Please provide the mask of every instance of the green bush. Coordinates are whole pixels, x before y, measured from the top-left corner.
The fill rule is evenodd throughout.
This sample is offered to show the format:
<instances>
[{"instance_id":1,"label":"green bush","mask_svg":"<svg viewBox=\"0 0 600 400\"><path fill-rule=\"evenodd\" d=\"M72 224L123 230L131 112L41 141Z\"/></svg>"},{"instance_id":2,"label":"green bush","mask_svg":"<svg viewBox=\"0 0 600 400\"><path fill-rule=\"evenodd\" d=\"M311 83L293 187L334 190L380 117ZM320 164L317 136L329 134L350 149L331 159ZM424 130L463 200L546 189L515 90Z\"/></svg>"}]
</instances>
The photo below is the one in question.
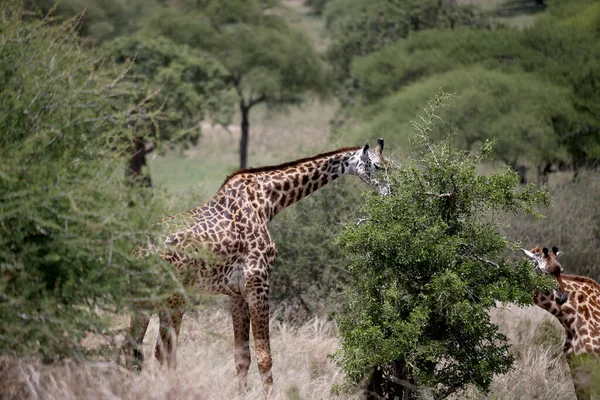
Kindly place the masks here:
<instances>
[{"instance_id":1,"label":"green bush","mask_svg":"<svg viewBox=\"0 0 600 400\"><path fill-rule=\"evenodd\" d=\"M131 254L132 247L141 240L148 220L162 209L160 195L152 198L143 190L132 188L123 177L129 138L136 122L153 118L152 100L148 101L145 115L128 102L138 95L134 87L122 86L115 72L97 68L94 57L86 52L77 38L79 18L60 24L33 18L27 20L18 0L6 5L0 17L0 156L0 321L0 354L39 355L49 362L65 356L81 357L85 353L80 341L88 332L107 333L102 311L119 311L134 297L155 295L150 289L160 266L144 268Z\"/></svg>"},{"instance_id":2,"label":"green bush","mask_svg":"<svg viewBox=\"0 0 600 400\"><path fill-rule=\"evenodd\" d=\"M446 396L473 384L485 391L489 389L493 376L508 371L513 362L507 339L490 320L489 310L498 302L531 304L534 290L548 290L553 283L549 278L536 275L527 262L506 259L507 250L515 250L516 244L500 234L500 211L515 213L521 211L538 217L535 207L549 204L549 193L532 186L520 188L518 176L507 169L489 176L479 175L478 167L491 150L489 143L483 146L482 152L467 154L452 148L449 138L434 144L430 137L439 129L438 114L449 98L443 93L426 107L425 114L414 123L418 131L410 157L401 168L392 168L388 172L393 194L385 197L371 196L363 209L364 215L360 222L346 225L338 240L342 250L350 259L352 279L347 291L348 313L340 318L341 348L336 357L354 381L358 382L371 372L369 389L381 396L401 396L406 387L434 392L438 396Z\"/></svg>"}]
</instances>

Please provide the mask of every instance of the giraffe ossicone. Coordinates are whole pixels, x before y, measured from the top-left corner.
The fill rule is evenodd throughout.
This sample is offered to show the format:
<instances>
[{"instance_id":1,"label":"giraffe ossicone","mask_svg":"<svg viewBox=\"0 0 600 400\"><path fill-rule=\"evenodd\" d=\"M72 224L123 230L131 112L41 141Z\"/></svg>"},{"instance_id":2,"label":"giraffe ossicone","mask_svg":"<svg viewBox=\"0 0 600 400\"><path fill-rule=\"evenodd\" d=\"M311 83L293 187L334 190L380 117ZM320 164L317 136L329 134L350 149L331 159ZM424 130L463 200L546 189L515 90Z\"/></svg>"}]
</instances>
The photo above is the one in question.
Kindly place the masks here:
<instances>
[{"instance_id":1,"label":"giraffe ossicone","mask_svg":"<svg viewBox=\"0 0 600 400\"><path fill-rule=\"evenodd\" d=\"M521 249L528 259L533 259L537 273L551 274L556 281L558 289L563 293L559 296L555 291L534 294L534 303L538 306L554 315L564 328L566 336L563 350L571 370L574 386L578 399L590 399L590 376L588 372L577 368L577 357L589 357L600 367L600 284L588 277L562 274L563 268L557 258L563 254L554 246L550 252L547 248L536 247L529 251Z\"/></svg>"},{"instance_id":2,"label":"giraffe ossicone","mask_svg":"<svg viewBox=\"0 0 600 400\"><path fill-rule=\"evenodd\" d=\"M250 361L249 332L252 325L258 366L266 395L270 393L273 383L269 331L269 278L278 252L269 232L268 224L279 212L343 175L355 175L382 194L391 193L387 182L373 178L377 171L382 168L384 140L378 139L376 148L371 148L367 141L363 147L348 147L275 166L240 170L229 176L211 200L195 209L161 220L165 236L159 245L149 244L146 249L138 250L136 254L158 253L162 259L174 265L185 287L229 296L234 333L234 356L239 387L242 392L245 388ZM173 295L163 304L146 304L131 317L130 336L123 347L128 366L141 368L143 361L141 346L151 313L158 311L160 319L160 333L155 352L156 359L172 368L176 366L176 343L187 301L181 294ZM207 252L213 256L202 257Z\"/></svg>"}]
</instances>

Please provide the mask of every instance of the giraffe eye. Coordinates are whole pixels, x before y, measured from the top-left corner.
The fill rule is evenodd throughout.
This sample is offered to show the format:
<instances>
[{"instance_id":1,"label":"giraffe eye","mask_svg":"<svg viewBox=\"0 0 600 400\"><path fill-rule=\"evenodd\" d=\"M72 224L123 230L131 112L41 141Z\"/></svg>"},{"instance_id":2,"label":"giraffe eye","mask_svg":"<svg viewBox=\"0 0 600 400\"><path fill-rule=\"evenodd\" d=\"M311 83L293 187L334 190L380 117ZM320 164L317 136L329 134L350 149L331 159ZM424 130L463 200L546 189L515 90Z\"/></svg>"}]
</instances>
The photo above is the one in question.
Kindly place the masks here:
<instances>
[{"instance_id":1,"label":"giraffe eye","mask_svg":"<svg viewBox=\"0 0 600 400\"><path fill-rule=\"evenodd\" d=\"M377 170L380 170L381 169L380 165L374 164L374 168Z\"/></svg>"}]
</instances>

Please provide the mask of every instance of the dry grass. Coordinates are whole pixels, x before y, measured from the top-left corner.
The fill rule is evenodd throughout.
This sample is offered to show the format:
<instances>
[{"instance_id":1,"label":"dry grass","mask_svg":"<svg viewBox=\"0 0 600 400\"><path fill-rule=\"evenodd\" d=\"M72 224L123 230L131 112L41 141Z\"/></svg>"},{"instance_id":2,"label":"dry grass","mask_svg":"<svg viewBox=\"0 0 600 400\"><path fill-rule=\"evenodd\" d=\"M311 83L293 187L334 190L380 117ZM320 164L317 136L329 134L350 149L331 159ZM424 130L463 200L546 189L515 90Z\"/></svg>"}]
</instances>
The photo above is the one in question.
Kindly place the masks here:
<instances>
[{"instance_id":1,"label":"dry grass","mask_svg":"<svg viewBox=\"0 0 600 400\"><path fill-rule=\"evenodd\" d=\"M79 364L70 363L60 366L50 367L31 362L8 360L0 363L0 391L2 398L29 399L227 399L238 398L232 347L233 335L229 314L225 306L216 304L207 309L186 315L183 322L178 351L178 367L176 371L162 370L152 354L158 331L157 316L153 317L144 343L145 363L143 372L139 374L132 373L111 363ZM340 370L328 357L337 347L337 329L335 323L319 319L315 319L296 329L273 322L272 329L272 349L274 357L273 373L275 378L274 399L322 399L332 397L332 387L343 382L344 377ZM262 399L262 385L254 359L248 378L249 387L245 399ZM126 324L126 320L118 317L117 324Z\"/></svg>"},{"instance_id":2,"label":"dry grass","mask_svg":"<svg viewBox=\"0 0 600 400\"><path fill-rule=\"evenodd\" d=\"M547 312L535 306L524 308L512 306L503 309L494 310L492 314L493 321L500 326L501 331L508 337L512 345L516 360L513 370L506 374L495 378L492 384L491 393L487 398L494 399L557 399L566 400L575 398L567 362L562 351L562 345L564 341L564 330L557 320Z\"/></svg>"},{"instance_id":3,"label":"dry grass","mask_svg":"<svg viewBox=\"0 0 600 400\"><path fill-rule=\"evenodd\" d=\"M67 364L51 367L21 360L0 360L0 392L3 399L227 399L238 398L232 347L232 331L229 314L222 301L185 316L178 349L178 369L174 371L162 370L152 355L158 329L157 317L153 318L144 342L146 359L144 371L138 375L110 363ZM512 371L493 380L491 392L486 396L471 388L457 398L510 400L517 399L575 399L566 361L561 350L563 337L562 328L548 313L535 307L522 308L512 307L494 310L491 315L511 341L517 361ZM298 399L361 398L359 393L336 395L331 392L333 387L343 383L345 375L328 357L338 346L337 329L335 323L315 318L297 329L274 321L271 329L275 376L274 399ZM250 370L246 399L262 399L262 390L256 365L254 360ZM122 326L127 323L127 317L118 317L114 323Z\"/></svg>"}]
</instances>

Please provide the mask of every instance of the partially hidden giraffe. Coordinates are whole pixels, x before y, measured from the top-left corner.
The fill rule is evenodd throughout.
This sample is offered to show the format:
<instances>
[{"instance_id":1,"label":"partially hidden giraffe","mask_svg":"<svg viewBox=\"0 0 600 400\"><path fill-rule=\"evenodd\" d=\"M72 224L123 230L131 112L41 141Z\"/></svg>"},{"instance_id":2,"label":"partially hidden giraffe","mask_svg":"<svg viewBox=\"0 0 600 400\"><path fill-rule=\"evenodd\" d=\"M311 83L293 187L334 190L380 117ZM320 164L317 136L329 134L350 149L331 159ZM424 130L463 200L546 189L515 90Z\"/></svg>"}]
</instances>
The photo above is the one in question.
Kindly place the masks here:
<instances>
[{"instance_id":1,"label":"partially hidden giraffe","mask_svg":"<svg viewBox=\"0 0 600 400\"><path fill-rule=\"evenodd\" d=\"M211 200L195 209L162 220L166 239L161 246L149 245L142 253L158 253L162 259L174 264L186 287L229 296L234 334L234 354L239 390L244 391L251 359L249 340L250 325L253 331L257 362L265 393L269 395L273 384L269 332L269 278L278 252L268 229L269 222L282 210L343 175L356 175L382 194L389 194L389 184L372 177L382 166L384 140L378 138L378 145L371 149L367 141L363 147L344 148L275 166L241 170L229 175ZM150 313L158 311L160 320L160 338L155 350L155 358L174 369L176 365L176 342L187 303L182 295L173 295L163 304L146 305L147 312L134 314L131 319L129 339L123 346L128 367L140 369L143 362L141 346L149 321Z\"/></svg>"},{"instance_id":2,"label":"partially hidden giraffe","mask_svg":"<svg viewBox=\"0 0 600 400\"><path fill-rule=\"evenodd\" d=\"M534 303L555 316L564 328L566 336L563 350L570 367L575 389L578 399L586 399L590 397L590 375L584 368L578 371L577 356L589 357L593 365L596 361L600 367L600 284L591 278L582 276L561 274L563 269L557 258L562 254L555 246L551 252L546 248L536 247L529 251L521 248L527 258L534 261L536 269L539 273L547 273L553 275L561 292L560 296L554 291L547 293L535 293L534 298Z\"/></svg>"}]
</instances>

